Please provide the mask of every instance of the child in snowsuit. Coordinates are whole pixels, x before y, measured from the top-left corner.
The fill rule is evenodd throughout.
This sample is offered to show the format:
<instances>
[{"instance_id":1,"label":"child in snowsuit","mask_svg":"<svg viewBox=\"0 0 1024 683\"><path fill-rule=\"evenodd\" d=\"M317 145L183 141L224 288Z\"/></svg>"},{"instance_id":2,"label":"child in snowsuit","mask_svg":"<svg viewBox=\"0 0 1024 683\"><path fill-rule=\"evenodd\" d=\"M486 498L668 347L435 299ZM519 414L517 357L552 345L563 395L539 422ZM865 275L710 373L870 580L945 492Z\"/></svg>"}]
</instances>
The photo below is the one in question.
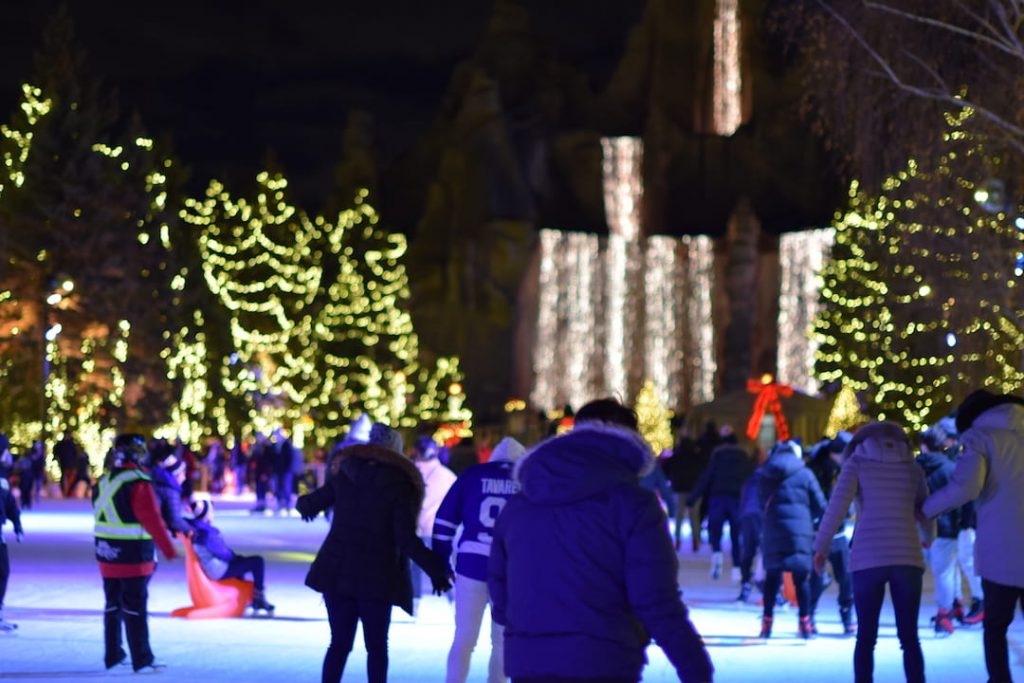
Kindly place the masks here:
<instances>
[{"instance_id":1,"label":"child in snowsuit","mask_svg":"<svg viewBox=\"0 0 1024 683\"><path fill-rule=\"evenodd\" d=\"M212 524L213 516L212 502L205 500L200 500L191 503L192 517L185 520L192 529L192 545L204 572L210 579L243 578L251 574L255 589L251 606L254 612L263 610L272 616L275 606L266 600L264 579L265 575L265 562L263 557L258 555L248 556L239 555L228 547L219 529Z\"/></svg>"}]
</instances>

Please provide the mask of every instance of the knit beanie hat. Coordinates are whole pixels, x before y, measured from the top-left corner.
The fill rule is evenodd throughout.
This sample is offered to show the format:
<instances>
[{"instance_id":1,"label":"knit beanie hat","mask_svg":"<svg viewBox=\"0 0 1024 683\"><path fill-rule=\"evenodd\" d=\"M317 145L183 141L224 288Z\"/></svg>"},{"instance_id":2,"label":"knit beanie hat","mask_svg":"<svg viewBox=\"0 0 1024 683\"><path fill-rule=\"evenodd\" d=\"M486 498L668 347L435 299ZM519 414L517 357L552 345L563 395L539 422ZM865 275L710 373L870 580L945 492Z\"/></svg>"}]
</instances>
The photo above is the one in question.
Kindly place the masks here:
<instances>
[{"instance_id":1,"label":"knit beanie hat","mask_svg":"<svg viewBox=\"0 0 1024 683\"><path fill-rule=\"evenodd\" d=\"M212 505L211 501L203 499L192 501L190 505L192 513L192 518L197 521L204 519L210 511Z\"/></svg>"},{"instance_id":2,"label":"knit beanie hat","mask_svg":"<svg viewBox=\"0 0 1024 683\"><path fill-rule=\"evenodd\" d=\"M386 448L400 454L404 454L404 444L401 435L394 429L382 423L375 423L371 426L368 443Z\"/></svg>"}]
</instances>

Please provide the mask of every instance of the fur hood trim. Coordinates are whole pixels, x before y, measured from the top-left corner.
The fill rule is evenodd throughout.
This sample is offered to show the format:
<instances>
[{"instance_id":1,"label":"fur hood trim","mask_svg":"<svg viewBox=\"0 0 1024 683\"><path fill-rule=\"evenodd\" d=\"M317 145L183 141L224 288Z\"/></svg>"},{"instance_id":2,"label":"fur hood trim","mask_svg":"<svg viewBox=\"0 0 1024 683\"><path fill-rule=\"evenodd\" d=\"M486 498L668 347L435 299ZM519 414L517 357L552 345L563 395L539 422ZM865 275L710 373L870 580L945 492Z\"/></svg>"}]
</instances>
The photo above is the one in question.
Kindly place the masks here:
<instances>
[{"instance_id":1,"label":"fur hood trim","mask_svg":"<svg viewBox=\"0 0 1024 683\"><path fill-rule=\"evenodd\" d=\"M416 491L417 498L422 501L424 494L425 486L422 476L414 463L408 458L390 449L372 444L355 444L341 449L337 456L341 462L341 466L344 471L344 460L363 460L392 466L400 471L410 480Z\"/></svg>"}]
</instances>

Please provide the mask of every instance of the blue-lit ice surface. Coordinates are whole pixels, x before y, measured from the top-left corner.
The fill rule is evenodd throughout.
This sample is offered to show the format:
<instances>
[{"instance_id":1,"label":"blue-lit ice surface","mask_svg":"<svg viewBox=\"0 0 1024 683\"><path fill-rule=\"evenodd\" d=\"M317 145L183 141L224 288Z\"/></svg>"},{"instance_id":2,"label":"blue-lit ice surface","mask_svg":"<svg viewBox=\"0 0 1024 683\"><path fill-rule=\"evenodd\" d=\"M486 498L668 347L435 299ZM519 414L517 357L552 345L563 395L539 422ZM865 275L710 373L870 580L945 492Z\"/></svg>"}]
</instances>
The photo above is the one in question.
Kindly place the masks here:
<instances>
[{"instance_id":1,"label":"blue-lit ice surface","mask_svg":"<svg viewBox=\"0 0 1024 683\"><path fill-rule=\"evenodd\" d=\"M188 621L169 617L170 610L189 604L182 560L162 562L150 585L150 626L153 651L168 667L157 679L161 681L246 681L250 683L319 680L321 662L330 634L320 596L303 586L305 571L328 527L323 518L309 525L294 517L250 516L251 499L217 499L217 523L237 553L262 553L268 560L267 595L277 607L276 618ZM102 587L92 553L91 514L87 501L44 499L36 510L24 512L25 542L17 545L7 532L12 570L5 610L6 618L20 625L13 635L0 634L0 679L62 681L117 679L133 675L127 666L109 674L102 668ZM719 582L708 578L709 548L694 556L687 538L682 544L680 580L695 623L707 640L719 682L792 683L799 681L852 681L853 639L841 637L835 587L827 589L816 616L821 635L809 643L796 638L797 618L794 609L777 610L772 639L758 640L760 609L755 606L736 606L737 586L728 580L728 570ZM396 609L390 635L390 682L443 682L447 652L453 631L453 615L447 600L427 595L415 620ZM929 683L985 681L981 628L959 629L949 638L935 639L929 619L936 609L928 574L919 623ZM901 657L891 609L885 608L876 656L876 681L902 681ZM1024 681L1024 622L1019 614L1010 631L1010 651L1014 674ZM657 647L651 646L643 681L675 681L674 671ZM365 681L365 654L359 634L343 680ZM470 681L486 681L488 634L485 624L473 662Z\"/></svg>"}]
</instances>

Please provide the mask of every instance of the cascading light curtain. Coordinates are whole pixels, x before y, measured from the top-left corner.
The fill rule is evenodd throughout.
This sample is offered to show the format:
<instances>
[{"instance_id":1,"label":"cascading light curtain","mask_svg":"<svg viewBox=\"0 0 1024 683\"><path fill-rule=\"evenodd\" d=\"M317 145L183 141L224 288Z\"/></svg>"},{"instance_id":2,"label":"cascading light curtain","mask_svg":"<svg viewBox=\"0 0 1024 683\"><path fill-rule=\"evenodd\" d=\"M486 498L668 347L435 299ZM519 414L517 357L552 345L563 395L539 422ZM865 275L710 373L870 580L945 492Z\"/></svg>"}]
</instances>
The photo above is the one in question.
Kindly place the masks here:
<instances>
[{"instance_id":1,"label":"cascading light curtain","mask_svg":"<svg viewBox=\"0 0 1024 683\"><path fill-rule=\"evenodd\" d=\"M832 227L784 234L780 239L781 282L779 299L777 372L779 381L809 394L817 393L819 385L813 374L814 361L819 345L812 333L813 323L822 310L820 295L822 284L822 269L831 251L835 238L835 231Z\"/></svg>"}]
</instances>

